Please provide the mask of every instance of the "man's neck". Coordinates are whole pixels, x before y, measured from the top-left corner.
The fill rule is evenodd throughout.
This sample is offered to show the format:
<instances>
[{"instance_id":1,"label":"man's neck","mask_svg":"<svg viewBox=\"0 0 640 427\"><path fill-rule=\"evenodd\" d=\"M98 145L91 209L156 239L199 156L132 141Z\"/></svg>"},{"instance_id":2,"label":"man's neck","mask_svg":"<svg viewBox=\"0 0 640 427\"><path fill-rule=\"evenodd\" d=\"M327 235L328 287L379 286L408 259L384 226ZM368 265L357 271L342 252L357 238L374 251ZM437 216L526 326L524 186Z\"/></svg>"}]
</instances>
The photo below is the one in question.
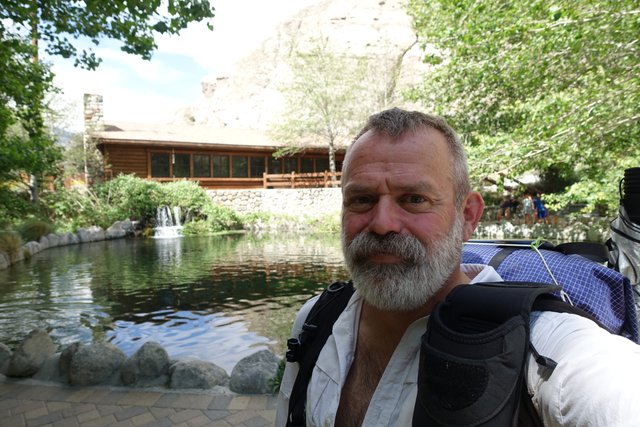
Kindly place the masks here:
<instances>
[{"instance_id":1,"label":"man's neck","mask_svg":"<svg viewBox=\"0 0 640 427\"><path fill-rule=\"evenodd\" d=\"M407 311L389 311L379 309L364 301L360 321L361 325L363 322L376 326L377 330L392 333L400 333L399 340L411 323L421 318L431 314L437 303L443 301L451 290L458 285L470 283L471 279L458 268L449 278L437 293L421 306L415 309Z\"/></svg>"}]
</instances>

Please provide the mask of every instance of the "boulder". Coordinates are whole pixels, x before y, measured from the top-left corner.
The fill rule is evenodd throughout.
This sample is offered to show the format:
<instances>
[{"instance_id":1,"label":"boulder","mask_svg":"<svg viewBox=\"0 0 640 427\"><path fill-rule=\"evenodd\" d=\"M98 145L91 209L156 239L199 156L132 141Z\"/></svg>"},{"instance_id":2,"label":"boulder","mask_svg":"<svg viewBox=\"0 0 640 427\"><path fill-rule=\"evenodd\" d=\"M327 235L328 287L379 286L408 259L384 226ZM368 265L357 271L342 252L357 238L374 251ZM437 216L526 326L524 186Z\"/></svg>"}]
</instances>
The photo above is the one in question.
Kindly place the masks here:
<instances>
[{"instance_id":1,"label":"boulder","mask_svg":"<svg viewBox=\"0 0 640 427\"><path fill-rule=\"evenodd\" d=\"M97 226L90 226L92 227L78 229L77 234L78 238L81 243L100 241L105 240L105 233L103 229Z\"/></svg>"},{"instance_id":2,"label":"boulder","mask_svg":"<svg viewBox=\"0 0 640 427\"><path fill-rule=\"evenodd\" d=\"M78 235L75 233L67 233L68 235L68 244L76 244L80 243L80 241Z\"/></svg>"},{"instance_id":3,"label":"boulder","mask_svg":"<svg viewBox=\"0 0 640 427\"><path fill-rule=\"evenodd\" d=\"M25 339L20 344L10 359L7 376L14 377L26 377L31 376L37 372L48 357L55 353L57 347L46 332L41 329L35 329L29 333Z\"/></svg>"},{"instance_id":4,"label":"boulder","mask_svg":"<svg viewBox=\"0 0 640 427\"><path fill-rule=\"evenodd\" d=\"M119 239L127 235L127 233L123 225L123 221L115 221L105 232L105 238L110 239Z\"/></svg>"},{"instance_id":5,"label":"boulder","mask_svg":"<svg viewBox=\"0 0 640 427\"><path fill-rule=\"evenodd\" d=\"M0 251L0 269L4 269L8 268L11 264L10 258L8 254L6 252Z\"/></svg>"},{"instance_id":6,"label":"boulder","mask_svg":"<svg viewBox=\"0 0 640 427\"><path fill-rule=\"evenodd\" d=\"M104 343L95 343L90 345L80 346L72 357L69 367L69 384L81 386L103 384L116 385L118 382L118 372L127 355L111 343L102 342Z\"/></svg>"},{"instance_id":7,"label":"boulder","mask_svg":"<svg viewBox=\"0 0 640 427\"><path fill-rule=\"evenodd\" d=\"M65 348L62 352L59 359L59 367L60 371L64 374L68 374L70 371L71 360L75 354L82 345L82 343L78 342L74 342Z\"/></svg>"},{"instance_id":8,"label":"boulder","mask_svg":"<svg viewBox=\"0 0 640 427\"><path fill-rule=\"evenodd\" d=\"M43 250L53 246L50 243L48 236L41 236L38 242L41 246Z\"/></svg>"},{"instance_id":9,"label":"boulder","mask_svg":"<svg viewBox=\"0 0 640 427\"><path fill-rule=\"evenodd\" d=\"M133 236L135 232L135 230L136 224L129 219L124 219L126 220L119 221L121 227L125 232L127 236Z\"/></svg>"},{"instance_id":10,"label":"boulder","mask_svg":"<svg viewBox=\"0 0 640 427\"><path fill-rule=\"evenodd\" d=\"M154 342L146 342L140 347L136 353L125 361L121 368L121 377L123 385L129 385L141 387L159 386L167 383L170 361L168 354L164 348L158 343Z\"/></svg>"},{"instance_id":11,"label":"boulder","mask_svg":"<svg viewBox=\"0 0 640 427\"><path fill-rule=\"evenodd\" d=\"M38 380L43 381L64 383L66 382L66 378L64 374L61 370L59 360L62 354L56 353L47 358L38 371L34 374L32 378Z\"/></svg>"},{"instance_id":12,"label":"boulder","mask_svg":"<svg viewBox=\"0 0 640 427\"><path fill-rule=\"evenodd\" d=\"M50 248L55 247L61 246L61 239L59 235L54 233L51 233L46 236L48 240Z\"/></svg>"},{"instance_id":13,"label":"boulder","mask_svg":"<svg viewBox=\"0 0 640 427\"><path fill-rule=\"evenodd\" d=\"M171 366L170 373L170 388L177 389L197 388L204 389L208 389L218 385L226 385L229 377L226 371L222 368L210 362L198 360L190 360L186 361L180 361Z\"/></svg>"},{"instance_id":14,"label":"boulder","mask_svg":"<svg viewBox=\"0 0 640 427\"><path fill-rule=\"evenodd\" d=\"M237 363L232 372L229 384L231 391L242 394L267 394L272 392L269 382L277 375L279 360L270 350L263 350L244 358Z\"/></svg>"},{"instance_id":15,"label":"boulder","mask_svg":"<svg viewBox=\"0 0 640 427\"><path fill-rule=\"evenodd\" d=\"M26 243L23 247L28 253L32 256L40 252L44 249L45 249L40 243L33 241L31 241Z\"/></svg>"},{"instance_id":16,"label":"boulder","mask_svg":"<svg viewBox=\"0 0 640 427\"><path fill-rule=\"evenodd\" d=\"M9 347L4 344L0 343L0 374L5 375L7 374L10 361L12 354L12 352Z\"/></svg>"}]
</instances>

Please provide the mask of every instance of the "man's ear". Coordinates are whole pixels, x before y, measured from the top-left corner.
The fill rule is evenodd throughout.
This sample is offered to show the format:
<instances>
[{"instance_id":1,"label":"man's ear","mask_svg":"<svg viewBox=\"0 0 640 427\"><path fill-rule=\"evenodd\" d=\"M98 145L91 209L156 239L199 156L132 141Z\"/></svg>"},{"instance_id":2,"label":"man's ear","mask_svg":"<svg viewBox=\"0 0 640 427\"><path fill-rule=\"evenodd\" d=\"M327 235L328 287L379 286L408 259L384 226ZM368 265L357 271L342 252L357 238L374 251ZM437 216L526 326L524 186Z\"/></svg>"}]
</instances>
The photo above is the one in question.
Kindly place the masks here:
<instances>
[{"instance_id":1,"label":"man's ear","mask_svg":"<svg viewBox=\"0 0 640 427\"><path fill-rule=\"evenodd\" d=\"M463 216L464 220L463 233L463 237L464 241L469 240L476 228L484 210L484 201L479 192L471 191L467 196L463 204Z\"/></svg>"}]
</instances>

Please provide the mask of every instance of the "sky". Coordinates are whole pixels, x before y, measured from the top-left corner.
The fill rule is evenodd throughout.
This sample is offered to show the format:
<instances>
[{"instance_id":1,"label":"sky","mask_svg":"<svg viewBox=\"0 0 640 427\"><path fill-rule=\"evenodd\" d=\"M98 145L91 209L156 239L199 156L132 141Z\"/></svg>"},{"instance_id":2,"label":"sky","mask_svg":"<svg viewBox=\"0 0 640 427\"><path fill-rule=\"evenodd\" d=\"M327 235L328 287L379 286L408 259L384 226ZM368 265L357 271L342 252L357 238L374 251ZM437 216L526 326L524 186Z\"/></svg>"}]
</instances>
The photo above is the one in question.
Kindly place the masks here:
<instances>
[{"instance_id":1,"label":"sky","mask_svg":"<svg viewBox=\"0 0 640 427\"><path fill-rule=\"evenodd\" d=\"M54 100L54 108L65 110L61 126L79 132L82 128L82 103L84 93L103 94L105 121L122 121L146 123L168 123L179 108L196 104L201 98L201 82L206 77L224 74L232 68L233 64L257 48L273 31L279 23L317 0L210 0L216 11L213 21L214 31L209 31L204 24L192 24L177 36L163 36L156 39L158 46L150 62L120 51L120 42L104 39L94 50L103 61L96 71L89 71L73 67L73 60L55 57L44 58L51 63L55 76L54 84L64 92ZM82 41L78 41L79 46L90 46Z\"/></svg>"}]
</instances>

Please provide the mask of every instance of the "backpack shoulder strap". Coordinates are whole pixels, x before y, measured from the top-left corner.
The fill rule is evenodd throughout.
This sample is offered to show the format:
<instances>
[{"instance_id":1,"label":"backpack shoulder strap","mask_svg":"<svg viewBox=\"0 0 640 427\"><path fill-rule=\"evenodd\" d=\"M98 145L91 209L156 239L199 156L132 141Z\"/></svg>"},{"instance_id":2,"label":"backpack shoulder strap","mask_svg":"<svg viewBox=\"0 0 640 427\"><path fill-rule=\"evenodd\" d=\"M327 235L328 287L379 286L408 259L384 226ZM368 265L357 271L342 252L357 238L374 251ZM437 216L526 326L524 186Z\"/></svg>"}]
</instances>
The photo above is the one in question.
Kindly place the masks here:
<instances>
[{"instance_id":1,"label":"backpack shoulder strap","mask_svg":"<svg viewBox=\"0 0 640 427\"><path fill-rule=\"evenodd\" d=\"M354 292L354 285L350 282L336 282L328 286L323 292L310 311L303 325L302 330L298 337L289 339L287 343L288 349L286 356L287 362L299 362L299 369L290 397L287 421L287 426L304 426L307 389L313 370L320 353L332 331L333 325L339 316L344 310Z\"/></svg>"},{"instance_id":2,"label":"backpack shoulder strap","mask_svg":"<svg viewBox=\"0 0 640 427\"><path fill-rule=\"evenodd\" d=\"M495 282L458 286L447 296L446 300L438 304L431 315L421 342L418 382L418 393L414 410L413 426L431 425L436 426L464 425L469 426L492 426L541 425L536 413L530 413L530 405L525 401L524 370L530 347L529 320L531 310L538 299L557 299L552 293L559 288L552 285L521 282ZM552 369L555 363L550 359L537 355L537 362Z\"/></svg>"}]
</instances>

